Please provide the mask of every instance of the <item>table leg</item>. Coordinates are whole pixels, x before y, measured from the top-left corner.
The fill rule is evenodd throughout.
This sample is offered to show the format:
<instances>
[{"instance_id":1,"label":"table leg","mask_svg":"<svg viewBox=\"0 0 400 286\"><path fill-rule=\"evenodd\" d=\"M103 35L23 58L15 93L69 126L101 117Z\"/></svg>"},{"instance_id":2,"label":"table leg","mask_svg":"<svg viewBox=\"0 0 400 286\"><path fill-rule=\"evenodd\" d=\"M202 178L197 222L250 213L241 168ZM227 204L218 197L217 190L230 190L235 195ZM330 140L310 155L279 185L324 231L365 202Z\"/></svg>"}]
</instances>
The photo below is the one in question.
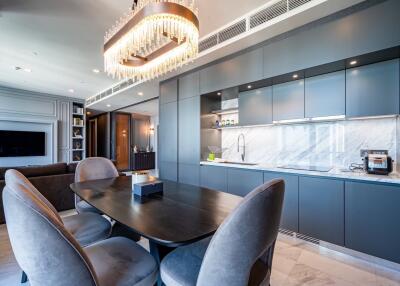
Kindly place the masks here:
<instances>
[{"instance_id":1,"label":"table leg","mask_svg":"<svg viewBox=\"0 0 400 286\"><path fill-rule=\"evenodd\" d=\"M149 242L150 248L150 253L155 259L159 266L164 257L169 253L175 249L176 248L168 247L164 246L156 243L150 240ZM161 279L161 277L160 272L158 275L157 286L162 286L164 285Z\"/></svg>"}]
</instances>

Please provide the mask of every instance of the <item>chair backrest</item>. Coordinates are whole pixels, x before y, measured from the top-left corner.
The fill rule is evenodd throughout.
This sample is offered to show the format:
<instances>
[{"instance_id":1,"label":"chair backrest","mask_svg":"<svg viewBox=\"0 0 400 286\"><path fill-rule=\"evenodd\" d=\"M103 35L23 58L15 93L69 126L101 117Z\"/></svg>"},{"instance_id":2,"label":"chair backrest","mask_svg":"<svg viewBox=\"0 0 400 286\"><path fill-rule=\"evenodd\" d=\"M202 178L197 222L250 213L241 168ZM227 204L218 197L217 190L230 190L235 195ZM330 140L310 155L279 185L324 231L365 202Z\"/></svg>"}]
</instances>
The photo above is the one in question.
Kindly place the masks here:
<instances>
[{"instance_id":1,"label":"chair backrest","mask_svg":"<svg viewBox=\"0 0 400 286\"><path fill-rule=\"evenodd\" d=\"M221 225L213 237L209 245L203 260L197 282L198 286L214 286L218 285L243 286L248 285L252 268L258 259L262 258L265 254L274 244L277 238L281 215L284 196L284 180L273 180L257 188L247 195L239 205Z\"/></svg>"},{"instance_id":2,"label":"chair backrest","mask_svg":"<svg viewBox=\"0 0 400 286\"><path fill-rule=\"evenodd\" d=\"M75 181L76 183L90 180L94 180L112 178L119 176L118 172L112 161L106 158L100 157L93 157L82 160L78 165L76 169L75 176Z\"/></svg>"},{"instance_id":3,"label":"chair backrest","mask_svg":"<svg viewBox=\"0 0 400 286\"><path fill-rule=\"evenodd\" d=\"M63 286L72 285L98 285L97 278L89 260L78 243L71 234L67 231L62 223L49 206L37 197L35 188L20 180L20 174L14 170L8 170L6 176L6 185L3 192L3 198L4 208L8 232L13 250L17 261L28 277L32 286L39 285L48 286L53 285Z\"/></svg>"},{"instance_id":4,"label":"chair backrest","mask_svg":"<svg viewBox=\"0 0 400 286\"><path fill-rule=\"evenodd\" d=\"M58 213L54 206L44 197L22 173L16 170L11 171L7 173L6 171L5 178L6 182L10 185L15 183L17 184L21 184L29 190L31 191L32 195L36 196L37 198L38 199L48 206L60 222L62 222L61 218Z\"/></svg>"}]
</instances>

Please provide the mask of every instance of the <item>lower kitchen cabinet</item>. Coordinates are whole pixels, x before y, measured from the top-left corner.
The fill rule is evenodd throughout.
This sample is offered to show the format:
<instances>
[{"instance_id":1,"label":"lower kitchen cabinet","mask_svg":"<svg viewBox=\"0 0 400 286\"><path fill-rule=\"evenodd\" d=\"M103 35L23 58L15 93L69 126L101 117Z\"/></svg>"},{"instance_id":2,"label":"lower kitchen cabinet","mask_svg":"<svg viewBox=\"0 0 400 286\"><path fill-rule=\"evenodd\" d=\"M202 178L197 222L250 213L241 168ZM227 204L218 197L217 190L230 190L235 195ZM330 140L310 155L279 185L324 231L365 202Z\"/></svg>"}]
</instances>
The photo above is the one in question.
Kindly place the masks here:
<instances>
[{"instance_id":1,"label":"lower kitchen cabinet","mask_svg":"<svg viewBox=\"0 0 400 286\"><path fill-rule=\"evenodd\" d=\"M200 182L200 168L199 164L193 165L195 164L186 164L180 163L179 166L179 182L192 185L199 186Z\"/></svg>"},{"instance_id":2,"label":"lower kitchen cabinet","mask_svg":"<svg viewBox=\"0 0 400 286\"><path fill-rule=\"evenodd\" d=\"M384 185L370 183L346 182L345 187L345 199L346 203L345 212L345 246L352 249L372 255L398 263L400 263L400 226L399 222L400 216L400 186Z\"/></svg>"},{"instance_id":3,"label":"lower kitchen cabinet","mask_svg":"<svg viewBox=\"0 0 400 286\"><path fill-rule=\"evenodd\" d=\"M235 169L228 169L227 173L228 189L228 193L241 196L245 196L254 189L259 186L263 184L263 173L258 171L254 171Z\"/></svg>"},{"instance_id":4,"label":"lower kitchen cabinet","mask_svg":"<svg viewBox=\"0 0 400 286\"><path fill-rule=\"evenodd\" d=\"M295 175L291 175L287 174L270 172L264 172L264 182L266 182L275 179L283 179L285 182L285 193L280 228L291 231L298 232L299 230L299 177Z\"/></svg>"},{"instance_id":5,"label":"lower kitchen cabinet","mask_svg":"<svg viewBox=\"0 0 400 286\"><path fill-rule=\"evenodd\" d=\"M206 166L202 165L204 166L200 166L200 186L203 187L208 188L219 191L227 192L227 168L223 167L213 166Z\"/></svg>"},{"instance_id":6,"label":"lower kitchen cabinet","mask_svg":"<svg viewBox=\"0 0 400 286\"><path fill-rule=\"evenodd\" d=\"M307 177L299 177L299 233L328 242L343 246L344 244L344 181L331 179Z\"/></svg>"},{"instance_id":7,"label":"lower kitchen cabinet","mask_svg":"<svg viewBox=\"0 0 400 286\"><path fill-rule=\"evenodd\" d=\"M159 162L159 169L160 175L159 173L160 179L161 179L173 181L177 181L178 179L178 164L175 162Z\"/></svg>"}]
</instances>

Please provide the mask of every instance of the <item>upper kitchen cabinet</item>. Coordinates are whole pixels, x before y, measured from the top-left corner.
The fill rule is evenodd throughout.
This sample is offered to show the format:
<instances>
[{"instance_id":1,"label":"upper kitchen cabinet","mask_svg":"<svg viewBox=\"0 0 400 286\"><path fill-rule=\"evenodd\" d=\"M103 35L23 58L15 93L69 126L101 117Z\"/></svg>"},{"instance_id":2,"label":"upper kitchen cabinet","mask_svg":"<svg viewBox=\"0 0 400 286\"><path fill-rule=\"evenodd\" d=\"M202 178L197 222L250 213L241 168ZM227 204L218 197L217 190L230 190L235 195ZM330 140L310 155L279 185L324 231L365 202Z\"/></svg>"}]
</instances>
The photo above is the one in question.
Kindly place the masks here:
<instances>
[{"instance_id":1,"label":"upper kitchen cabinet","mask_svg":"<svg viewBox=\"0 0 400 286\"><path fill-rule=\"evenodd\" d=\"M192 97L197 96L200 94L199 79L199 72L195 72L182 77L179 80L179 100Z\"/></svg>"},{"instance_id":2,"label":"upper kitchen cabinet","mask_svg":"<svg viewBox=\"0 0 400 286\"><path fill-rule=\"evenodd\" d=\"M275 121L284 120L303 119L305 114L304 112L305 110L304 104L305 100L304 91L304 80L298 80L294 81L288 82L282 84L278 84L273 86L273 120Z\"/></svg>"},{"instance_id":3,"label":"upper kitchen cabinet","mask_svg":"<svg viewBox=\"0 0 400 286\"><path fill-rule=\"evenodd\" d=\"M339 71L337 72L329 73L305 79L305 118L324 117L341 115L345 115L346 110L345 106L346 102L346 85L345 80L346 76L345 71Z\"/></svg>"},{"instance_id":4,"label":"upper kitchen cabinet","mask_svg":"<svg viewBox=\"0 0 400 286\"><path fill-rule=\"evenodd\" d=\"M259 49L243 54L231 59L208 67L200 71L200 88L201 94L203 94L251 82L262 79L263 75L263 52L261 47Z\"/></svg>"},{"instance_id":5,"label":"upper kitchen cabinet","mask_svg":"<svg viewBox=\"0 0 400 286\"><path fill-rule=\"evenodd\" d=\"M176 102L178 99L178 82L175 78L174 80L167 81L160 84L160 92L159 101L161 105L166 104L172 102Z\"/></svg>"},{"instance_id":6,"label":"upper kitchen cabinet","mask_svg":"<svg viewBox=\"0 0 400 286\"><path fill-rule=\"evenodd\" d=\"M262 124L267 124L272 123L273 118L272 117L272 87L267 87L259 89L240 93L239 96L239 125L244 126Z\"/></svg>"},{"instance_id":7,"label":"upper kitchen cabinet","mask_svg":"<svg viewBox=\"0 0 400 286\"><path fill-rule=\"evenodd\" d=\"M399 59L392 60L364 66L354 68L346 70L346 113L347 117L377 116L382 115L390 115L399 113Z\"/></svg>"}]
</instances>

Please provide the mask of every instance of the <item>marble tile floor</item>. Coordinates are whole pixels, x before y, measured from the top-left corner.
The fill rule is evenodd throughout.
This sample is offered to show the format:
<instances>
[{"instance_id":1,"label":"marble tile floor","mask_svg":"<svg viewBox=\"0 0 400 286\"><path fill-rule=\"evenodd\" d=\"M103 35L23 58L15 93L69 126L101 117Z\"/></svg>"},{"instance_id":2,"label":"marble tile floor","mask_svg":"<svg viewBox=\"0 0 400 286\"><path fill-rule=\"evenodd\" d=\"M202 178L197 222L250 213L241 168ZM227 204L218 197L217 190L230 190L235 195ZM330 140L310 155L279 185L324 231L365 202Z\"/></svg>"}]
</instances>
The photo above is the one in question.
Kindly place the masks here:
<instances>
[{"instance_id":1,"label":"marble tile floor","mask_svg":"<svg viewBox=\"0 0 400 286\"><path fill-rule=\"evenodd\" d=\"M271 282L271 286L298 286L302 285L313 286L327 285L350 286L358 285L367 286L389 286L400 285L400 272L347 255L308 243L301 240L283 235L279 235L278 241L276 245ZM15 260L7 234L7 230L5 225L0 225L0 286L9 286L20 285L20 270ZM148 241L143 239L139 243L148 250ZM24 285L28 286L29 282Z\"/></svg>"}]
</instances>

